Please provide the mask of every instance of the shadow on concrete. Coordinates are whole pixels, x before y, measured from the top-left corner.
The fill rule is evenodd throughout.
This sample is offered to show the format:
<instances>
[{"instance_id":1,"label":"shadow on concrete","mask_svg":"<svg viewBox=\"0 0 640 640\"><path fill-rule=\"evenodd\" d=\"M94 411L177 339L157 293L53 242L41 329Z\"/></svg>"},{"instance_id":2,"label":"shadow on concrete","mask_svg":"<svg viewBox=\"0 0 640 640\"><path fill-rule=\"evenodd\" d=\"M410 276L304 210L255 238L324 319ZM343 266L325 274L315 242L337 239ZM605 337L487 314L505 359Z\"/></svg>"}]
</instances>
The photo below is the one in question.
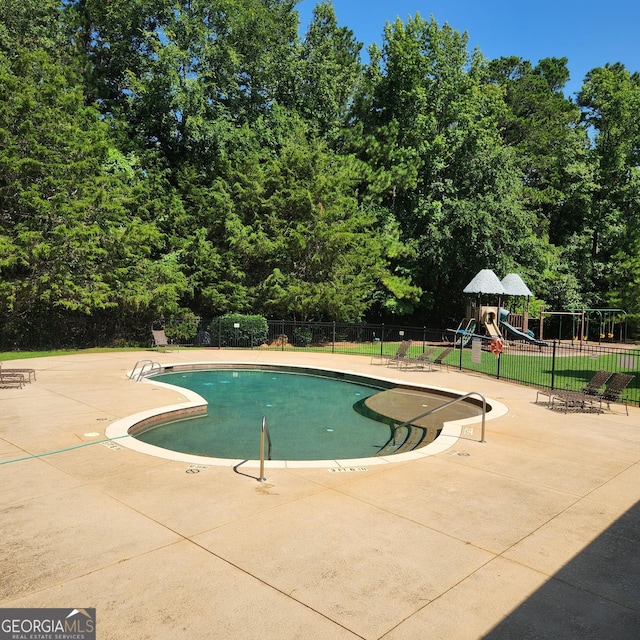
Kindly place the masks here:
<instances>
[{"instance_id":1,"label":"shadow on concrete","mask_svg":"<svg viewBox=\"0 0 640 640\"><path fill-rule=\"evenodd\" d=\"M638 502L589 545L561 569L547 582L483 638L490 640L522 640L526 639L581 640L638 640L640 636L640 502Z\"/></svg>"}]
</instances>

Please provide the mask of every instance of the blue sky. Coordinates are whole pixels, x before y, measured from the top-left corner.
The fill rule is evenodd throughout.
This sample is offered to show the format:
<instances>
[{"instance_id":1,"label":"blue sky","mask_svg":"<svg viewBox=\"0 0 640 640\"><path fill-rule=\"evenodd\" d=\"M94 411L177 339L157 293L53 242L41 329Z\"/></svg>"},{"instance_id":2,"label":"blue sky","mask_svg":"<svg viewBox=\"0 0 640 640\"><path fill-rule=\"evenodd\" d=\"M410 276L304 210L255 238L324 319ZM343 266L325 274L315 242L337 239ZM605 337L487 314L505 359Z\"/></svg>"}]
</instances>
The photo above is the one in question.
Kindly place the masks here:
<instances>
[{"instance_id":1,"label":"blue sky","mask_svg":"<svg viewBox=\"0 0 640 640\"><path fill-rule=\"evenodd\" d=\"M332 0L339 25L348 27L366 47L374 41L381 45L384 24L399 17L406 22L408 16L418 13L427 20L432 14L440 25L448 22L455 30L468 32L470 51L477 46L487 58L515 55L535 63L543 57L567 57L571 78L564 92L570 96L578 91L587 72L606 63L622 62L631 72L640 71L640 0L540 0L526 3L510 0ZM304 0L297 5L301 18L302 33L306 31L316 0Z\"/></svg>"}]
</instances>

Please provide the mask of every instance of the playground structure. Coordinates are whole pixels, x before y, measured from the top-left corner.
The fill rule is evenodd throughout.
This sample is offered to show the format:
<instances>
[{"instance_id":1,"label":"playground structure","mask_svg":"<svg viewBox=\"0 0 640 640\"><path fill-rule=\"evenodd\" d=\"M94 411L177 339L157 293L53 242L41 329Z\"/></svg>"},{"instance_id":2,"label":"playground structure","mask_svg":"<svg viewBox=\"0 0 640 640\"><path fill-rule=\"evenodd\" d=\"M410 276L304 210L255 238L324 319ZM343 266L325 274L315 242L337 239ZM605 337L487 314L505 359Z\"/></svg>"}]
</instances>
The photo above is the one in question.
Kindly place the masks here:
<instances>
[{"instance_id":1,"label":"playground structure","mask_svg":"<svg viewBox=\"0 0 640 640\"><path fill-rule=\"evenodd\" d=\"M475 336L485 336L492 339L522 341L537 346L548 346L548 342L536 338L534 333L528 327L524 330L528 321L526 313L515 315L515 321L520 323L518 327L508 321L511 315L509 311L501 307L489 306L481 306L474 309L467 306L467 317L461 322L456 331L459 336L455 342L459 346L461 340L464 347Z\"/></svg>"},{"instance_id":2,"label":"playground structure","mask_svg":"<svg viewBox=\"0 0 640 640\"><path fill-rule=\"evenodd\" d=\"M466 316L455 329L457 346L466 346L475 337L489 338L492 342L498 340L518 341L541 347L550 345L544 338L544 318L559 317L559 328L554 340L563 340L563 318L570 317L572 326L571 341L582 343L594 338L599 342L606 341L627 343L627 313L624 309L608 308L593 308L573 309L565 311L546 311L541 307L539 323L539 338L529 328L528 301L532 293L518 274L508 274L501 282L491 269L482 269L462 291L466 294L475 294L467 300ZM502 298L523 297L524 302L521 314L512 314L502 306ZM490 296L498 301L497 305L490 306L482 303L482 296Z\"/></svg>"},{"instance_id":3,"label":"playground structure","mask_svg":"<svg viewBox=\"0 0 640 640\"><path fill-rule=\"evenodd\" d=\"M586 342L595 335L599 344L603 341L626 343L627 339L627 313L624 309L610 308L593 308L573 309L566 311L545 311L543 307L540 312L540 326L541 340L544 329L544 317L559 317L559 326L556 339L562 340L563 332L563 318L568 315L571 319L571 342ZM593 329L594 324L598 329Z\"/></svg>"},{"instance_id":4,"label":"playground structure","mask_svg":"<svg viewBox=\"0 0 640 640\"><path fill-rule=\"evenodd\" d=\"M464 293L475 294L479 297L469 298L466 311L466 315L459 325L456 331L456 345L466 346L474 336L478 336L491 338L492 342L496 340L507 340L520 341L541 347L549 344L541 339L537 339L528 326L528 299L532 294L518 274L509 274L501 282L497 277L494 272L488 269L484 269L477 274L464 290ZM522 314L515 314L509 322L511 313L500 305L503 297L526 297ZM498 306L493 306L482 305L482 295L498 296Z\"/></svg>"}]
</instances>

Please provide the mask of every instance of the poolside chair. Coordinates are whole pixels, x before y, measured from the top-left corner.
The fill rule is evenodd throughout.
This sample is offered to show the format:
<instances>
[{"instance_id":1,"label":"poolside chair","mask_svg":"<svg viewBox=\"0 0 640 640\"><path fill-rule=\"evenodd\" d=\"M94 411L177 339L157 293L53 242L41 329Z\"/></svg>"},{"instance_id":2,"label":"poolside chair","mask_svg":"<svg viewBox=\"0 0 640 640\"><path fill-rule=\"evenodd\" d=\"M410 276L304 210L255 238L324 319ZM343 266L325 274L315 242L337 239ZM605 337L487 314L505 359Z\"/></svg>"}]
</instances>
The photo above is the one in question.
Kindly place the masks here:
<instances>
[{"instance_id":1,"label":"poolside chair","mask_svg":"<svg viewBox=\"0 0 640 640\"><path fill-rule=\"evenodd\" d=\"M0 362L0 373L10 377L11 375L21 376L25 378L24 382L31 382L31 375L35 381L36 377L36 369L14 369L12 366L10 369L2 368L2 362Z\"/></svg>"},{"instance_id":2,"label":"poolside chair","mask_svg":"<svg viewBox=\"0 0 640 640\"><path fill-rule=\"evenodd\" d=\"M164 329L157 330L151 329L152 333L153 341L154 342L153 347L165 348L169 347L169 341L165 333Z\"/></svg>"},{"instance_id":3,"label":"poolside chair","mask_svg":"<svg viewBox=\"0 0 640 640\"><path fill-rule=\"evenodd\" d=\"M601 395L601 400L607 404L607 409L610 409L610 404L624 404L627 416L629 415L627 401L622 398L622 393L634 378L635 376L631 374L615 373L606 385L604 390Z\"/></svg>"},{"instance_id":4,"label":"poolside chair","mask_svg":"<svg viewBox=\"0 0 640 640\"><path fill-rule=\"evenodd\" d=\"M433 364L432 357L437 348L427 348L424 352L413 358L407 357L400 361L400 365L406 368L413 366L417 369L423 369L427 366L429 370L433 370Z\"/></svg>"},{"instance_id":5,"label":"poolside chair","mask_svg":"<svg viewBox=\"0 0 640 640\"><path fill-rule=\"evenodd\" d=\"M576 407L582 410L585 410L597 407L598 412L602 410L602 403L605 402L609 411L612 403L624 404L627 416L628 414L628 405L626 401L621 398L622 393L634 377L630 374L617 373L611 375L603 390L596 393L590 392L562 392L552 398L552 408L556 401L564 407L565 412L571 407Z\"/></svg>"},{"instance_id":6,"label":"poolside chair","mask_svg":"<svg viewBox=\"0 0 640 640\"><path fill-rule=\"evenodd\" d=\"M454 347L447 347L432 361L432 365L433 364L441 368L445 366L448 373L449 367L448 363L444 362L445 358L454 350Z\"/></svg>"},{"instance_id":7,"label":"poolside chair","mask_svg":"<svg viewBox=\"0 0 640 640\"><path fill-rule=\"evenodd\" d=\"M22 388L25 383L25 379L23 373L12 372L5 370L0 369L0 387L6 388L11 387L15 387Z\"/></svg>"},{"instance_id":8,"label":"poolside chair","mask_svg":"<svg viewBox=\"0 0 640 640\"><path fill-rule=\"evenodd\" d=\"M401 363L407 358L407 353L412 343L411 339L406 341L402 341L395 355L391 356L387 361L387 366L390 366L395 363L395 365L399 368Z\"/></svg>"},{"instance_id":9,"label":"poolside chair","mask_svg":"<svg viewBox=\"0 0 640 640\"><path fill-rule=\"evenodd\" d=\"M594 375L580 391L560 390L537 390L536 403L538 402L539 396L547 396L548 398L547 404L553 404L553 398L565 395L585 394L594 395L599 395L603 387L613 374L611 372L603 370L599 370Z\"/></svg>"}]
</instances>

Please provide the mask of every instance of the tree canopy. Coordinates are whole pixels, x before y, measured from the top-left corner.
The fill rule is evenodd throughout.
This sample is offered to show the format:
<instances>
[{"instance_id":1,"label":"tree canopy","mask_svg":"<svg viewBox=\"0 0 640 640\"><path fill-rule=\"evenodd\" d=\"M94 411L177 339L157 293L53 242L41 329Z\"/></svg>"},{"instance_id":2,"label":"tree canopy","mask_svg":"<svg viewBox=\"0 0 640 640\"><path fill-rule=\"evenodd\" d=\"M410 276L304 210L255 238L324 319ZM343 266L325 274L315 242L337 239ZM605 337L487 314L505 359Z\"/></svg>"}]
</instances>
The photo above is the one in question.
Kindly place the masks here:
<instances>
[{"instance_id":1,"label":"tree canopy","mask_svg":"<svg viewBox=\"0 0 640 640\"><path fill-rule=\"evenodd\" d=\"M275 318L352 321L402 321L436 325L463 314L463 287L481 268L520 273L537 298L549 308L612 307L627 310L631 332L640 330L640 77L614 60L588 72L575 102L562 93L569 78L566 57L529 61L511 55L492 60L469 48L467 34L418 15L384 25L381 45L371 45L363 62L361 45L347 26L339 26L330 0L319 1L309 24L300 28L295 0L120 0L4 0L0 9L0 322L4 346L20 345L26 332L54 317L73 324L143 327L160 315L256 313Z\"/></svg>"}]
</instances>

